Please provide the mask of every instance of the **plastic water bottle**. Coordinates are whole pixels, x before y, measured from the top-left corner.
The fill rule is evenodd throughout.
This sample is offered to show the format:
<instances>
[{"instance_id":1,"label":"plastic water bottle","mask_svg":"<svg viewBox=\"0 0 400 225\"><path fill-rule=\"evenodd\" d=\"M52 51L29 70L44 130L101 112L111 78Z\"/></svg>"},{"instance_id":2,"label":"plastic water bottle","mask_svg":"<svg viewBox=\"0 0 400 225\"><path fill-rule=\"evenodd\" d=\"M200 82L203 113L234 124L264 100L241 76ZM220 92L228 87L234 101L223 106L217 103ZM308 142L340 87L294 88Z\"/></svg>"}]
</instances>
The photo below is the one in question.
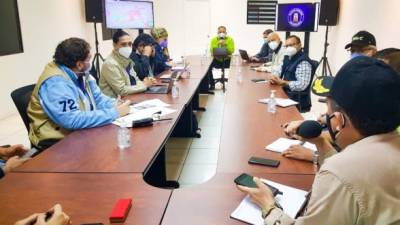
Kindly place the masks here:
<instances>
[{"instance_id":1,"label":"plastic water bottle","mask_svg":"<svg viewBox=\"0 0 400 225\"><path fill-rule=\"evenodd\" d=\"M172 94L172 98L178 98L179 96L179 87L177 85L177 80L174 80L172 90L171 89Z\"/></svg>"},{"instance_id":2,"label":"plastic water bottle","mask_svg":"<svg viewBox=\"0 0 400 225\"><path fill-rule=\"evenodd\" d=\"M237 76L237 81L238 83L242 83L243 81L243 77L242 70L239 66Z\"/></svg>"},{"instance_id":3,"label":"plastic water bottle","mask_svg":"<svg viewBox=\"0 0 400 225\"><path fill-rule=\"evenodd\" d=\"M123 150L130 147L131 145L130 131L129 130L125 121L123 121L118 131L118 135L117 139L118 143L118 148L121 150Z\"/></svg>"},{"instance_id":4,"label":"plastic water bottle","mask_svg":"<svg viewBox=\"0 0 400 225\"><path fill-rule=\"evenodd\" d=\"M275 92L276 92L275 90L271 90L271 92L270 96L268 100L268 104L267 109L269 113L275 114L277 110L276 107L277 104L275 96Z\"/></svg>"}]
</instances>

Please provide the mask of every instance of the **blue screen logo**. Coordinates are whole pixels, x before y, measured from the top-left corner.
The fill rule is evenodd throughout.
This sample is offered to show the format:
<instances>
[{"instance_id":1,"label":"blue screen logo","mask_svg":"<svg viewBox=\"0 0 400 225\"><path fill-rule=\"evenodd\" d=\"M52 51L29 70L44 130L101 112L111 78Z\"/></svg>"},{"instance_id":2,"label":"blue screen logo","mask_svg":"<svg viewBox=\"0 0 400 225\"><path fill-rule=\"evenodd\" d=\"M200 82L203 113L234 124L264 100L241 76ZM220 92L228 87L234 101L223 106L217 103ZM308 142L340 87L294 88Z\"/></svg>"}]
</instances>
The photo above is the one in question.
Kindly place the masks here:
<instances>
[{"instance_id":1,"label":"blue screen logo","mask_svg":"<svg viewBox=\"0 0 400 225\"><path fill-rule=\"evenodd\" d=\"M294 8L290 10L288 14L288 22L291 26L296 27L300 27L303 23L305 20L305 14L303 10L299 8Z\"/></svg>"}]
</instances>

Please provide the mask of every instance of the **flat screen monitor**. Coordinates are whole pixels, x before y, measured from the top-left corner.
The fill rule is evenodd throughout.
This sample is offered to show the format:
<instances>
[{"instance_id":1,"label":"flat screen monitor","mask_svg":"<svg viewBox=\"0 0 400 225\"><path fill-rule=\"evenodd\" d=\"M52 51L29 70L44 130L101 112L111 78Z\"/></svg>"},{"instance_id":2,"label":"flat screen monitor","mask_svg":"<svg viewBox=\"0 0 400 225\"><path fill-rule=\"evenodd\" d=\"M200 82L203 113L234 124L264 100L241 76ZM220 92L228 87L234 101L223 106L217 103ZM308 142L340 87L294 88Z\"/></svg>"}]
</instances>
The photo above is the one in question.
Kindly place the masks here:
<instances>
[{"instance_id":1,"label":"flat screen monitor","mask_svg":"<svg viewBox=\"0 0 400 225\"><path fill-rule=\"evenodd\" d=\"M145 1L119 0L104 0L104 8L107 28L116 29L150 29L154 27L154 23L153 2Z\"/></svg>"},{"instance_id":2,"label":"flat screen monitor","mask_svg":"<svg viewBox=\"0 0 400 225\"><path fill-rule=\"evenodd\" d=\"M0 56L19 53L23 52L23 47L21 33L19 17L18 10L17 0L0 0L0 28L1 32L0 39Z\"/></svg>"},{"instance_id":3,"label":"flat screen monitor","mask_svg":"<svg viewBox=\"0 0 400 225\"><path fill-rule=\"evenodd\" d=\"M278 4L276 8L276 13L275 30L280 31L291 31L310 32L314 32L318 30L319 8L319 3L294 3L292 4Z\"/></svg>"}]
</instances>

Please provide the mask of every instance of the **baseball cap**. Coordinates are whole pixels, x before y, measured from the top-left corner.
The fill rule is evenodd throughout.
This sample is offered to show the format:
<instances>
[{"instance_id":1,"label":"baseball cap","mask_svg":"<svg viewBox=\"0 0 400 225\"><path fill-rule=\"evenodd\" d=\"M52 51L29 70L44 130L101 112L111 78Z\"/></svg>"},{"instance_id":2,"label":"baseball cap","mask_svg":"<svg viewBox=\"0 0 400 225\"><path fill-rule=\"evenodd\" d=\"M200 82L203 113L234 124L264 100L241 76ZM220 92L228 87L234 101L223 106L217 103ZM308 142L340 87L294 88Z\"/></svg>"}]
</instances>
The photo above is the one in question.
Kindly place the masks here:
<instances>
[{"instance_id":1,"label":"baseball cap","mask_svg":"<svg viewBox=\"0 0 400 225\"><path fill-rule=\"evenodd\" d=\"M326 97L328 96L334 80L334 77L330 76L320 76L322 77L317 77L315 81L314 81L312 85L312 89L311 89L314 94L322 97Z\"/></svg>"},{"instance_id":2,"label":"baseball cap","mask_svg":"<svg viewBox=\"0 0 400 225\"><path fill-rule=\"evenodd\" d=\"M400 75L389 66L379 60L369 57L360 56L351 60L342 67L337 74L329 91L329 96L346 112L364 116L372 120L388 117L389 120L392 115L398 114L398 107L392 104L400 99L400 93L399 89L400 85Z\"/></svg>"},{"instance_id":3,"label":"baseball cap","mask_svg":"<svg viewBox=\"0 0 400 225\"><path fill-rule=\"evenodd\" d=\"M355 34L352 38L352 39L351 43L347 44L345 47L345 49L347 49L354 45L357 46L366 46L371 45L376 46L376 40L374 36L374 35L367 31L359 31L359 32Z\"/></svg>"}]
</instances>

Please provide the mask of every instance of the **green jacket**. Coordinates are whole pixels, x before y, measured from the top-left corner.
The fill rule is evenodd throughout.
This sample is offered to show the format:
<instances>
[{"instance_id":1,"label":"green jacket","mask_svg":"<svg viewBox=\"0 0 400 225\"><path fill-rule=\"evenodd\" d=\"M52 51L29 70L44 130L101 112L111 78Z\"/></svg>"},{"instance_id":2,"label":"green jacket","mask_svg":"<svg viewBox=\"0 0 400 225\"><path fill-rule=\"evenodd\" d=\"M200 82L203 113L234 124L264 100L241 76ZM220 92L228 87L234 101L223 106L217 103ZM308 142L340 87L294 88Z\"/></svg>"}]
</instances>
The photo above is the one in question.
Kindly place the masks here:
<instances>
[{"instance_id":1,"label":"green jacket","mask_svg":"<svg viewBox=\"0 0 400 225\"><path fill-rule=\"evenodd\" d=\"M235 46L234 41L230 36L226 36L225 43L224 45L221 45L217 42L219 42L219 39L216 35L211 41L210 50L212 56L215 48L227 48L228 54L230 56L232 56L235 50Z\"/></svg>"},{"instance_id":2,"label":"green jacket","mask_svg":"<svg viewBox=\"0 0 400 225\"><path fill-rule=\"evenodd\" d=\"M130 94L138 93L146 91L147 88L141 80L137 76L134 70L134 62L130 59L128 59L119 54L117 51L113 50L113 51L107 58L102 66L101 75L99 81L99 86L102 92L106 95L112 97L122 96L126 96ZM136 85L132 86L130 80L129 76L132 76L136 81ZM129 70L129 75L127 71L127 70Z\"/></svg>"}]
</instances>

